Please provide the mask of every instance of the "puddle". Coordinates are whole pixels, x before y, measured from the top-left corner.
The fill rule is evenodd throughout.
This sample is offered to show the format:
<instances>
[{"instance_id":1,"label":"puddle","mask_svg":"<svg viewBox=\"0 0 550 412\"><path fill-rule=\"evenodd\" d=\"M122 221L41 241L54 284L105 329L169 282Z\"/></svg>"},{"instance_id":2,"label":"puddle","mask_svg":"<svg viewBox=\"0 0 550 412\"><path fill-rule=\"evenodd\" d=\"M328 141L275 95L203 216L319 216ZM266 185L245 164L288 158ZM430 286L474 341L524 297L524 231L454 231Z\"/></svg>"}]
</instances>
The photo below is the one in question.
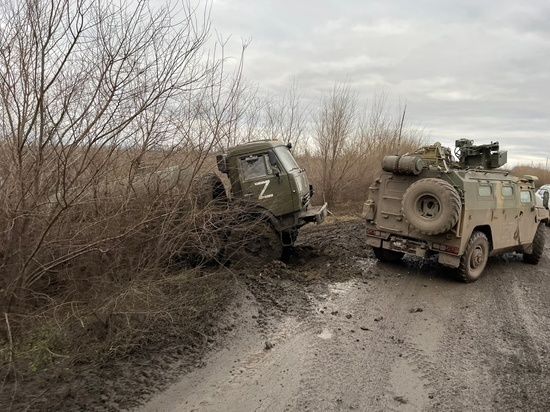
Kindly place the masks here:
<instances>
[{"instance_id":1,"label":"puddle","mask_svg":"<svg viewBox=\"0 0 550 412\"><path fill-rule=\"evenodd\" d=\"M372 271L375 267L377 264L377 260L373 259L358 259L356 262L362 271L368 273Z\"/></svg>"},{"instance_id":2,"label":"puddle","mask_svg":"<svg viewBox=\"0 0 550 412\"><path fill-rule=\"evenodd\" d=\"M356 284L355 280L351 280L351 281L335 283L328 285L328 289L331 295L332 294L341 295L349 293Z\"/></svg>"},{"instance_id":3,"label":"puddle","mask_svg":"<svg viewBox=\"0 0 550 412\"><path fill-rule=\"evenodd\" d=\"M273 349L268 349L264 347L261 349L248 354L240 360L240 364L241 372L255 368L257 364L263 360L268 354L278 349L278 345L281 345L286 340L288 336L293 336L302 324L302 323L292 318L288 318L283 320L279 326L278 330L269 335L267 341L271 344Z\"/></svg>"},{"instance_id":4,"label":"puddle","mask_svg":"<svg viewBox=\"0 0 550 412\"><path fill-rule=\"evenodd\" d=\"M332 338L332 332L327 329L324 329L321 333L317 335L320 338L326 340Z\"/></svg>"}]
</instances>

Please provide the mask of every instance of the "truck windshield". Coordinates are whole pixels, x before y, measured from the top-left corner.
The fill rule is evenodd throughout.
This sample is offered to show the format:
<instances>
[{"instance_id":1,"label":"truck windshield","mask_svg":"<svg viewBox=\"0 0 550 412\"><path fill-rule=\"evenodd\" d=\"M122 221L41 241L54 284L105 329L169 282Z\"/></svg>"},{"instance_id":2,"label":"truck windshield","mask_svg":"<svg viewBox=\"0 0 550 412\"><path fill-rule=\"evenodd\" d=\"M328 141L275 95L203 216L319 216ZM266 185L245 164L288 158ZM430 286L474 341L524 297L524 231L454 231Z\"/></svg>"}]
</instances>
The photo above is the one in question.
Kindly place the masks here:
<instances>
[{"instance_id":1,"label":"truck windshield","mask_svg":"<svg viewBox=\"0 0 550 412\"><path fill-rule=\"evenodd\" d=\"M288 148L284 147L278 147L274 149L276 153L278 158L282 164L283 168L288 172L296 169L300 169L300 168L293 157Z\"/></svg>"}]
</instances>

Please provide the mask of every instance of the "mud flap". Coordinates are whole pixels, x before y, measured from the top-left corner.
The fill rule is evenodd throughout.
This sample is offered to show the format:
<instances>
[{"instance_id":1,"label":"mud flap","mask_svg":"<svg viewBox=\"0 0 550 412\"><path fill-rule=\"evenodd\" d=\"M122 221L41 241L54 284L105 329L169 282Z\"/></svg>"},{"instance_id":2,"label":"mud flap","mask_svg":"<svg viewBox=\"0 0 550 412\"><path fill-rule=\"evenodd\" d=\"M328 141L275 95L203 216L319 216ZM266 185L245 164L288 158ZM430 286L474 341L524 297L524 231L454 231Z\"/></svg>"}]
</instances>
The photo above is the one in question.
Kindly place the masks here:
<instances>
[{"instance_id":1,"label":"mud flap","mask_svg":"<svg viewBox=\"0 0 550 412\"><path fill-rule=\"evenodd\" d=\"M446 266L455 268L459 267L460 263L460 256L455 256L440 252L438 256L438 262L443 265Z\"/></svg>"}]
</instances>

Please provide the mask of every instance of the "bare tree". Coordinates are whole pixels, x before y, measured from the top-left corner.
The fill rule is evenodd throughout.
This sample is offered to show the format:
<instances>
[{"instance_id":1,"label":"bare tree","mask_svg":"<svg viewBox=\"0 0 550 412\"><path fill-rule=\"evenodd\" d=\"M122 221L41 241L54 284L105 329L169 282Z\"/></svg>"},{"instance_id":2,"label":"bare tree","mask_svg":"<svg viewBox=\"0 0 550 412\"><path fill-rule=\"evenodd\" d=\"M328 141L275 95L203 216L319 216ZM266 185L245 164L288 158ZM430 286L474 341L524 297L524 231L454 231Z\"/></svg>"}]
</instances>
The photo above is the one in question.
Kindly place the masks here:
<instances>
[{"instance_id":1,"label":"bare tree","mask_svg":"<svg viewBox=\"0 0 550 412\"><path fill-rule=\"evenodd\" d=\"M292 143L294 147L304 149L307 144L305 132L307 126L309 110L308 105L304 103L304 99L298 88L298 83L294 80L291 86L279 99L272 98L267 100L265 108L265 118L264 133L267 138L275 138Z\"/></svg>"},{"instance_id":2,"label":"bare tree","mask_svg":"<svg viewBox=\"0 0 550 412\"><path fill-rule=\"evenodd\" d=\"M371 176L380 169L383 157L390 154L403 154L407 152L419 148L423 143L423 130L410 124L407 120L405 108L400 105L396 108L395 114L389 113L388 102L388 92L382 92L374 95L369 106L365 106L364 114L359 127L361 155L364 158L369 158L369 162L361 162L364 166L362 172L364 176Z\"/></svg>"},{"instance_id":3,"label":"bare tree","mask_svg":"<svg viewBox=\"0 0 550 412\"><path fill-rule=\"evenodd\" d=\"M169 113L178 103L206 88L217 63L202 57L210 26L208 6L200 10L183 1L179 12L167 6L152 10L147 1L102 2L98 0L64 0L53 2L38 0L7 1L1 3L0 54L0 206L2 293L2 310L9 312L11 306L24 302L27 291L62 264L91 251L105 251L127 234L136 232L151 219L150 209L144 208L138 218L115 229L112 218L119 217L131 198L108 193L114 182L121 182L128 196L132 191L132 177L146 159L165 158L173 147L175 130ZM76 206L90 204L76 213Z\"/></svg>"},{"instance_id":4,"label":"bare tree","mask_svg":"<svg viewBox=\"0 0 550 412\"><path fill-rule=\"evenodd\" d=\"M333 90L322 102L314 122L314 142L312 154L306 153L303 157L303 161L311 171L317 187L321 189L325 200L333 207L343 202L361 203L365 198L373 176L380 168L383 157L388 154L403 153L420 146L422 141L422 131L409 126L407 122L401 123L403 111L400 107L397 117L388 112L388 93L376 93L371 101L360 106L358 96L351 89L348 84L334 86Z\"/></svg>"},{"instance_id":5,"label":"bare tree","mask_svg":"<svg viewBox=\"0 0 550 412\"><path fill-rule=\"evenodd\" d=\"M324 198L329 204L333 204L342 192L350 187L351 183L349 174L353 167L358 162L359 149L357 145L357 95L353 93L348 84L335 85L330 95L323 100L315 126L315 141L317 146L319 161L319 173L321 177L321 188Z\"/></svg>"}]
</instances>

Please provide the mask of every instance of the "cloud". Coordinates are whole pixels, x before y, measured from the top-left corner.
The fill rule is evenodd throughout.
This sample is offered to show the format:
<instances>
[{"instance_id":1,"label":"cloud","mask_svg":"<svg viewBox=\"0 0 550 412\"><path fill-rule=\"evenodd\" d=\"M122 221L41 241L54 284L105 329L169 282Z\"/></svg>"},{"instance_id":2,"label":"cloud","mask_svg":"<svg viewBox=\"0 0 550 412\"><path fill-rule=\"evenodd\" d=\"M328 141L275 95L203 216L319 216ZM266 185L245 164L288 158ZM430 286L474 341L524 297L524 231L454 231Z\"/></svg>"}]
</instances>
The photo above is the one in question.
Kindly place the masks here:
<instances>
[{"instance_id":1,"label":"cloud","mask_svg":"<svg viewBox=\"0 0 550 412\"><path fill-rule=\"evenodd\" d=\"M335 82L347 81L354 90L366 98L381 88L388 90L397 100L407 100L409 121L423 126L438 140L468 137L482 143L488 139L498 140L514 149L509 151L509 160L518 156L545 161L550 154L550 111L548 101L550 89L550 3L546 0L532 0L521 2L514 0L418 0L414 2L403 0L340 1L238 0L225 1L215 0L213 4L214 28L236 37L253 38L247 53L245 67L246 76L265 90L281 93L296 80L304 95L314 97L331 90Z\"/></svg>"}]
</instances>

